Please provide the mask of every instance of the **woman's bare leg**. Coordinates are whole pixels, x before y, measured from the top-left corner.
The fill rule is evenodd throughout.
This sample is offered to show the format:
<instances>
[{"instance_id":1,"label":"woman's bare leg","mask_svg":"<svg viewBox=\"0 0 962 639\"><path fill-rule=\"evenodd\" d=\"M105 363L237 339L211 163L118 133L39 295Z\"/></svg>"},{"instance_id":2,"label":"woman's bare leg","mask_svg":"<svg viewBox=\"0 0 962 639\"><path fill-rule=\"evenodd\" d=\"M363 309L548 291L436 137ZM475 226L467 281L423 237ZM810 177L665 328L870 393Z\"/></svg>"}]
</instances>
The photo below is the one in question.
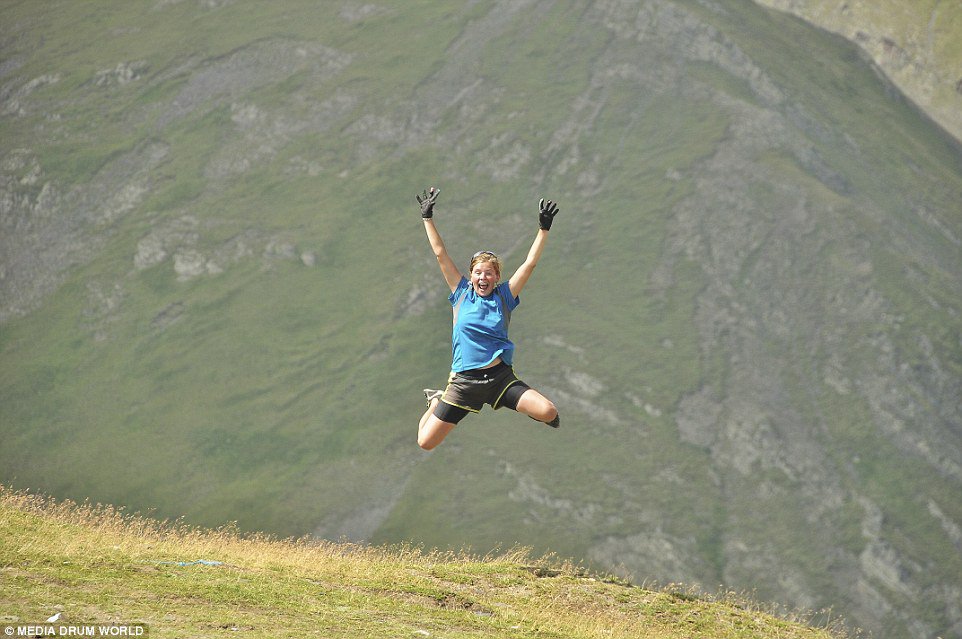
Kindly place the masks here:
<instances>
[{"instance_id":1,"label":"woman's bare leg","mask_svg":"<svg viewBox=\"0 0 962 639\"><path fill-rule=\"evenodd\" d=\"M519 397L516 410L538 421L546 423L550 423L558 417L558 412L556 406L539 392L534 389L529 388Z\"/></svg>"},{"instance_id":2,"label":"woman's bare leg","mask_svg":"<svg viewBox=\"0 0 962 639\"><path fill-rule=\"evenodd\" d=\"M420 447L426 450L430 450L439 445L455 426L453 423L442 421L433 414L435 408L439 400L437 398L432 399L426 411L422 416L419 422L418 435L418 443Z\"/></svg>"}]
</instances>

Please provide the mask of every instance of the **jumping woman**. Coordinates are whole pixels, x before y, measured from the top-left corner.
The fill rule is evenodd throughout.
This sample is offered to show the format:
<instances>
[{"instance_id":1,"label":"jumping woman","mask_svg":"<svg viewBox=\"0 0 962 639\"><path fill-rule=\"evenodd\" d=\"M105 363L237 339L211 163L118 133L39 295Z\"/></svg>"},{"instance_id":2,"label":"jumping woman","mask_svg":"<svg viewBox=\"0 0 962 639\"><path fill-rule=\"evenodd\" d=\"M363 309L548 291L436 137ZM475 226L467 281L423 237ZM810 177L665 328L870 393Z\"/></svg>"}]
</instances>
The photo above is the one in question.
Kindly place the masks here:
<instances>
[{"instance_id":1,"label":"jumping woman","mask_svg":"<svg viewBox=\"0 0 962 639\"><path fill-rule=\"evenodd\" d=\"M507 282L501 282L501 260L491 251L480 251L472 257L467 278L462 274L448 253L433 220L433 208L440 191L433 187L416 197L420 207L426 234L451 294L449 298L453 308L452 365L448 384L444 391L425 389L427 409L419 421L418 443L425 451L435 448L468 413L479 413L485 403L495 408L508 407L555 428L560 426L558 411L551 401L516 377L512 367L514 345L508 338L508 327L512 310L520 303L519 296L543 253L551 225L559 207L551 201L540 200L539 230L525 260Z\"/></svg>"}]
</instances>

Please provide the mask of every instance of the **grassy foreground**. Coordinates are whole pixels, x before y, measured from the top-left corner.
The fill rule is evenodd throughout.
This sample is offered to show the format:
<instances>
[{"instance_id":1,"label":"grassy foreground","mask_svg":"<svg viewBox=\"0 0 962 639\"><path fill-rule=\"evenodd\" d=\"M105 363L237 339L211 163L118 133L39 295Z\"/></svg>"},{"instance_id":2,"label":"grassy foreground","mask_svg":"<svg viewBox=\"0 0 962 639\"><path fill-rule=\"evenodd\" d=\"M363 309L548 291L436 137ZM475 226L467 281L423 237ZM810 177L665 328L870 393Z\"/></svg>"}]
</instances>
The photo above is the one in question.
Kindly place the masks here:
<instances>
[{"instance_id":1,"label":"grassy foreground","mask_svg":"<svg viewBox=\"0 0 962 639\"><path fill-rule=\"evenodd\" d=\"M402 637L677 638L829 638L839 636L836 630L816 629L770 615L728 594L720 601L672 588L656 591L589 574L569 564L529 558L523 550L482 558L464 554L427 553L407 547L379 548L306 540L281 540L260 535L241 535L229 527L211 531L124 513L113 508L55 501L0 486L0 624L39 624L59 611L58 624L146 623L150 637Z\"/></svg>"}]
</instances>

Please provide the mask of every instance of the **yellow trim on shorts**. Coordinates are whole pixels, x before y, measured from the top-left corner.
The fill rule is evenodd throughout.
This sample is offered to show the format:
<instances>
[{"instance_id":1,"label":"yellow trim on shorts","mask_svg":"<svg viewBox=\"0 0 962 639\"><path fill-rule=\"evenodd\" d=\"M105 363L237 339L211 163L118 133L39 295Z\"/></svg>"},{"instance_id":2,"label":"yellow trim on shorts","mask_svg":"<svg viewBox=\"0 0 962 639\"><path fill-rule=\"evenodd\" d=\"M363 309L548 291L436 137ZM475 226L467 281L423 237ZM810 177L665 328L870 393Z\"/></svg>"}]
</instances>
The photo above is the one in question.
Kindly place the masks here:
<instances>
[{"instance_id":1,"label":"yellow trim on shorts","mask_svg":"<svg viewBox=\"0 0 962 639\"><path fill-rule=\"evenodd\" d=\"M465 406L463 406L446 401L442 398L443 399L438 400L450 406L459 408L470 412L475 414L480 413L480 409L475 409Z\"/></svg>"},{"instance_id":2,"label":"yellow trim on shorts","mask_svg":"<svg viewBox=\"0 0 962 639\"><path fill-rule=\"evenodd\" d=\"M521 383L522 380L518 379L515 374L515 379L506 386L492 405L492 409L496 410L500 408L500 403L503 397L507 390L517 383ZM513 367L512 369L512 374L514 374Z\"/></svg>"},{"instance_id":3,"label":"yellow trim on shorts","mask_svg":"<svg viewBox=\"0 0 962 639\"><path fill-rule=\"evenodd\" d=\"M438 400L450 406L456 407L476 414L480 413L480 409L475 409L465 406L464 406L445 400L444 397L453 380L456 374L453 370L449 376L449 380L446 386L441 398Z\"/></svg>"}]
</instances>

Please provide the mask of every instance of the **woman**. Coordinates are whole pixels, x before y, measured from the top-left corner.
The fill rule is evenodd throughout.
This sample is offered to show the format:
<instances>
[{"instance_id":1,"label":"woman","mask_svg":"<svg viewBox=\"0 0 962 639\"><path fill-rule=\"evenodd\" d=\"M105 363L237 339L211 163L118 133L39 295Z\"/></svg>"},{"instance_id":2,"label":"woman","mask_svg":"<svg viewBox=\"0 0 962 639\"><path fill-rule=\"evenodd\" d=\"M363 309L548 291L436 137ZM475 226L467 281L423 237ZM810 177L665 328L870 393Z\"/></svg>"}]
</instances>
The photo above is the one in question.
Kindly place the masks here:
<instances>
[{"instance_id":1,"label":"woman","mask_svg":"<svg viewBox=\"0 0 962 639\"><path fill-rule=\"evenodd\" d=\"M427 451L436 448L467 413L478 413L486 402L496 409L505 406L556 428L561 424L558 411L551 401L516 377L511 366L514 347L507 334L511 311L519 304L519 295L540 259L558 206L550 201L540 200L539 230L524 262L507 282L500 283L502 261L491 251L479 251L471 260L468 277L462 275L448 253L433 221L433 206L441 190L432 188L416 198L420 205L425 229L443 276L451 291L450 298L454 313L452 340L452 369L448 384L444 391L425 389L428 407L419 422L418 444Z\"/></svg>"}]
</instances>

